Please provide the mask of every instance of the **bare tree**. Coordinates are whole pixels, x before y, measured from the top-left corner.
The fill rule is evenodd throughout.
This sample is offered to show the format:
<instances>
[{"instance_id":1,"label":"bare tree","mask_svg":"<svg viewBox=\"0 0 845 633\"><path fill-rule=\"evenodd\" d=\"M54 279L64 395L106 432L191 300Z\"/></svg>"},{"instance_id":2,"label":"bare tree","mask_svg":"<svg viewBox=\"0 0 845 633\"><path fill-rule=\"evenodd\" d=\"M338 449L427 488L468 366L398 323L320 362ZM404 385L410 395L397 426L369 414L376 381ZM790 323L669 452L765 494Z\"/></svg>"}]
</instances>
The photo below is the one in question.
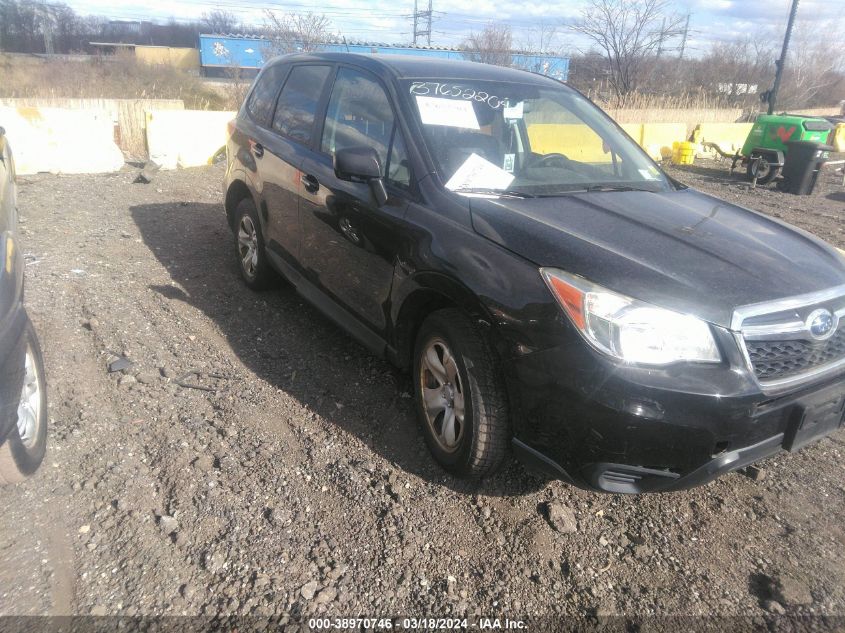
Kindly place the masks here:
<instances>
[{"instance_id":1,"label":"bare tree","mask_svg":"<svg viewBox=\"0 0 845 633\"><path fill-rule=\"evenodd\" d=\"M778 100L778 109L809 107L834 104L841 98L843 86L845 82L845 58L833 52L843 50L845 39L842 35L845 20L840 20L838 24L833 22L826 30L827 37L821 38L805 24L799 24L794 34L785 65L784 77Z\"/></svg>"},{"instance_id":2,"label":"bare tree","mask_svg":"<svg viewBox=\"0 0 845 633\"><path fill-rule=\"evenodd\" d=\"M685 20L684 16L668 13L669 0L588 0L577 23L571 26L573 30L589 38L605 55L609 68L609 82L620 106L629 94L635 91L644 77L646 63L655 59L672 39L682 34Z\"/></svg>"},{"instance_id":3,"label":"bare tree","mask_svg":"<svg viewBox=\"0 0 845 633\"><path fill-rule=\"evenodd\" d=\"M519 44L519 48L523 51L529 52L558 53L562 48L558 42L560 34L560 27L556 24L541 19L536 25L528 28Z\"/></svg>"},{"instance_id":4,"label":"bare tree","mask_svg":"<svg viewBox=\"0 0 845 633\"><path fill-rule=\"evenodd\" d=\"M473 61L503 66L511 66L513 57L512 51L513 47L513 39L510 26L503 24L488 23L480 33L471 33L461 46L464 51L463 56Z\"/></svg>"},{"instance_id":5,"label":"bare tree","mask_svg":"<svg viewBox=\"0 0 845 633\"><path fill-rule=\"evenodd\" d=\"M718 98L727 105L751 107L756 111L759 101L758 95L770 85L774 74L773 61L777 56L777 44L768 31L759 31L728 42L715 42L701 59L685 62L692 65L686 82L688 86L696 85L703 91Z\"/></svg>"},{"instance_id":6,"label":"bare tree","mask_svg":"<svg viewBox=\"0 0 845 633\"><path fill-rule=\"evenodd\" d=\"M213 34L222 34L237 33L241 31L241 23L233 13L224 10L216 9L202 14L200 23L202 28L206 33Z\"/></svg>"},{"instance_id":7,"label":"bare tree","mask_svg":"<svg viewBox=\"0 0 845 633\"><path fill-rule=\"evenodd\" d=\"M276 55L297 52L308 52L316 50L323 44L331 40L332 36L330 32L331 22L325 15L308 12L303 14L291 13L279 14L267 8L265 12L264 34L270 42L263 52L267 59Z\"/></svg>"}]
</instances>

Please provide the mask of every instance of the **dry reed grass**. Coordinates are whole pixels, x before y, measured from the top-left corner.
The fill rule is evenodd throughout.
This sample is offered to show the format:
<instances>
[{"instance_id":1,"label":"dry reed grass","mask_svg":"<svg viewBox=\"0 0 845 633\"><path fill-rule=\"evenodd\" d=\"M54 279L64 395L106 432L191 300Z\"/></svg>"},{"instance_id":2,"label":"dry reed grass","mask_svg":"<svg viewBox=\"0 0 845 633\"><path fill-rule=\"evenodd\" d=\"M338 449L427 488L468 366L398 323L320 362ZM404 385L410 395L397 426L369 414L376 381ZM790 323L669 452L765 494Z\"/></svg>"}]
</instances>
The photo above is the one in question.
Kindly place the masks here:
<instances>
[{"instance_id":1,"label":"dry reed grass","mask_svg":"<svg viewBox=\"0 0 845 633\"><path fill-rule=\"evenodd\" d=\"M0 97L19 98L56 98L67 97L107 99L111 98L134 99L182 99L188 109L212 110L225 109L229 106L226 96L206 87L198 77L168 66L152 66L137 62L131 54L120 54L113 57L105 58L94 57L89 61L46 60L35 57L0 55Z\"/></svg>"}]
</instances>

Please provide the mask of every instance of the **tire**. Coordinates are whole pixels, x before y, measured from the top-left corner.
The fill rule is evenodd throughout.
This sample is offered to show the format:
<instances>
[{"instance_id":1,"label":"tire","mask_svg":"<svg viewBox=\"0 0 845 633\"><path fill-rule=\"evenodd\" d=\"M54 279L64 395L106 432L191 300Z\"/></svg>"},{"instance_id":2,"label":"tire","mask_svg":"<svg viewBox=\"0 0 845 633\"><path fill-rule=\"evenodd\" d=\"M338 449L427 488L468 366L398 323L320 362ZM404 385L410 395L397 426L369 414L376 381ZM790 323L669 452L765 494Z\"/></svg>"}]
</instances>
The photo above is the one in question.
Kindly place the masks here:
<instances>
[{"instance_id":1,"label":"tire","mask_svg":"<svg viewBox=\"0 0 845 633\"><path fill-rule=\"evenodd\" d=\"M417 416L429 448L436 461L447 471L459 477L478 478L490 475L501 467L508 452L510 437L509 413L502 373L494 352L480 331L464 313L456 309L444 309L431 314L423 323L418 334L413 355L413 375ZM433 362L430 353L434 353L440 366ZM453 423L447 423L451 414Z\"/></svg>"},{"instance_id":2,"label":"tire","mask_svg":"<svg viewBox=\"0 0 845 633\"><path fill-rule=\"evenodd\" d=\"M279 277L269 262L265 249L265 245L261 225L255 205L252 200L247 198L241 201L236 208L234 227L234 236L235 252L242 279L249 288L256 291L270 288L277 284Z\"/></svg>"},{"instance_id":3,"label":"tire","mask_svg":"<svg viewBox=\"0 0 845 633\"><path fill-rule=\"evenodd\" d=\"M11 413L15 418L8 435L0 448L0 485L18 483L35 473L42 462L46 451L48 418L47 387L42 352L34 329L31 323L27 322L24 336L26 340L25 373L19 408ZM22 422L24 409L30 414L28 418L29 424Z\"/></svg>"},{"instance_id":4,"label":"tire","mask_svg":"<svg viewBox=\"0 0 845 633\"><path fill-rule=\"evenodd\" d=\"M764 155L760 159L757 171L757 183L764 185L771 183L779 175L780 169L779 167L772 167L769 162L767 157ZM753 181L755 169L754 167L755 163L751 158L747 165L747 177L749 181Z\"/></svg>"}]
</instances>

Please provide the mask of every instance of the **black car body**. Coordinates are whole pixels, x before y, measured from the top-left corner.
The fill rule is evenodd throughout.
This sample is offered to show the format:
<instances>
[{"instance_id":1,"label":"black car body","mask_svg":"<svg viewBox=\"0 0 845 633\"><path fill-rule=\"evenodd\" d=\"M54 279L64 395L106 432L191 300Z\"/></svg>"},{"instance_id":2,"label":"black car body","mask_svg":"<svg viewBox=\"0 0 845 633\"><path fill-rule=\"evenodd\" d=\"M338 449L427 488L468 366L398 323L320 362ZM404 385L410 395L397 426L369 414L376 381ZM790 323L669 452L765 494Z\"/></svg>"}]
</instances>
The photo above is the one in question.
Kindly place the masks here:
<instances>
[{"instance_id":1,"label":"black car body","mask_svg":"<svg viewBox=\"0 0 845 633\"><path fill-rule=\"evenodd\" d=\"M17 228L16 174L11 147L4 130L0 126L0 267L0 366L0 484L17 482L34 473L42 461L46 447L47 417L46 388L42 357L37 338L24 306L24 261L19 242ZM29 420L19 423L23 415L29 415Z\"/></svg>"},{"instance_id":2,"label":"black car body","mask_svg":"<svg viewBox=\"0 0 845 633\"><path fill-rule=\"evenodd\" d=\"M674 490L697 485L784 449L795 449L841 426L845 399L845 262L839 253L820 239L769 217L685 187L665 176L610 119L572 90L545 76L466 62L434 62L417 58L319 54L279 57L263 69L230 131L225 189L225 210L236 234L239 204L248 199L255 207L260 228L256 249L300 292L374 352L405 368L412 367L419 330L430 314L445 309L461 311L489 341L503 381L513 450L532 466L577 485L610 492ZM599 136L608 163L578 162L557 151L543 154L529 147L528 116L536 120L555 99L572 105ZM521 173L522 190L483 187L459 189L449 183L474 155L501 161L488 137L496 131L497 143L515 143L493 174ZM364 95L383 90L393 128L376 131L366 117L337 111L332 87L349 75L366 78L353 86ZM346 135L362 137L354 151L326 151L327 119L336 127L359 125ZM647 343L663 322L684 341ZM366 147L369 139L387 164L368 172ZM420 101L420 92L473 103L474 113L461 104ZM492 95L497 86L509 87L517 97L505 99ZM564 169L573 182L550 184ZM566 119L547 134L568 134ZM598 342L600 327L614 350ZM690 360L671 361L673 354L689 354Z\"/></svg>"}]
</instances>

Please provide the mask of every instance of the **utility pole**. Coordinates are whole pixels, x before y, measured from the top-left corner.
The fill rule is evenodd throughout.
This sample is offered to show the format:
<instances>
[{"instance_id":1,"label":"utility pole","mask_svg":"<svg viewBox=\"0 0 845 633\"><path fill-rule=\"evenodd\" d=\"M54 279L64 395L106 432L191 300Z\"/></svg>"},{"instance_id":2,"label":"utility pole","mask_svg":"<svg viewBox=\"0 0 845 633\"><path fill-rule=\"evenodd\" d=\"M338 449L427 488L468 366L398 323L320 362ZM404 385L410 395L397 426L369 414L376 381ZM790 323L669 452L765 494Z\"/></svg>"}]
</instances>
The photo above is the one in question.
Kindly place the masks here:
<instances>
[{"instance_id":1,"label":"utility pole","mask_svg":"<svg viewBox=\"0 0 845 633\"><path fill-rule=\"evenodd\" d=\"M691 14L689 12L686 17L685 28L684 26L683 36L679 53L679 60L683 59L686 43L687 43L689 27L690 19Z\"/></svg>"},{"instance_id":2,"label":"utility pole","mask_svg":"<svg viewBox=\"0 0 845 633\"><path fill-rule=\"evenodd\" d=\"M419 0L415 0L414 4L413 25L413 44L417 45L419 37L425 36L427 46L431 46L432 20L433 13L432 4L433 0L428 0L426 10L419 10Z\"/></svg>"},{"instance_id":3,"label":"utility pole","mask_svg":"<svg viewBox=\"0 0 845 633\"><path fill-rule=\"evenodd\" d=\"M774 113L777 97L781 82L789 45L794 24L796 18L799 0L792 0L792 4L789 16L780 59L776 61L776 72L774 84L771 90L765 94L768 104L768 114L770 115Z\"/></svg>"}]
</instances>

